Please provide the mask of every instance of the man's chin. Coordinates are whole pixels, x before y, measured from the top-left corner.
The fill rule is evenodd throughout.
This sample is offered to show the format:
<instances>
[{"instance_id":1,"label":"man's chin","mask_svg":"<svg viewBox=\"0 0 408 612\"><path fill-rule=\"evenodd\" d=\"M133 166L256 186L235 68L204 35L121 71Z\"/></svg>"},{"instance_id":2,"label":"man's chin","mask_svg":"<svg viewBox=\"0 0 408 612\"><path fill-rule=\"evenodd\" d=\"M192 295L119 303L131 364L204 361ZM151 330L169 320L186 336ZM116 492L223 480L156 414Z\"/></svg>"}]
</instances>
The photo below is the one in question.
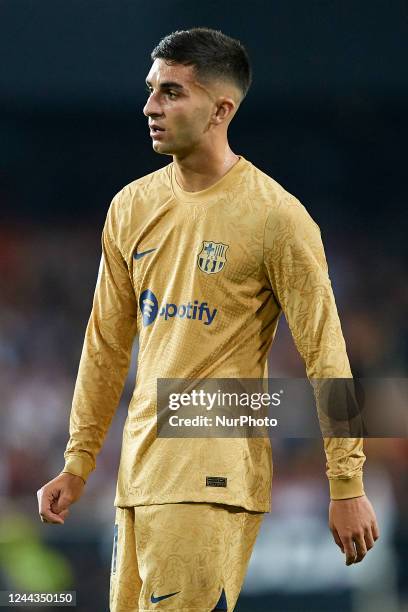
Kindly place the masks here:
<instances>
[{"instance_id":1,"label":"man's chin","mask_svg":"<svg viewBox=\"0 0 408 612\"><path fill-rule=\"evenodd\" d=\"M169 145L159 141L153 141L152 145L153 149L156 153L161 154L171 155L173 154L173 150L172 149Z\"/></svg>"}]
</instances>

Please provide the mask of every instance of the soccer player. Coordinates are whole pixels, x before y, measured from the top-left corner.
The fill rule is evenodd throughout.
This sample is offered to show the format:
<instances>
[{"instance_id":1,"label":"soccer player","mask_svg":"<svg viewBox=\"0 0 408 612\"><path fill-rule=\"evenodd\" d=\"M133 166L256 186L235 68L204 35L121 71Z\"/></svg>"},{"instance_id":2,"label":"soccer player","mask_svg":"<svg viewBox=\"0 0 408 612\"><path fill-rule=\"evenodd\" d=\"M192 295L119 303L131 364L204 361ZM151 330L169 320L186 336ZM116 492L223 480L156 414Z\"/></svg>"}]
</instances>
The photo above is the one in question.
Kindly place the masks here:
<instances>
[{"instance_id":1,"label":"soccer player","mask_svg":"<svg viewBox=\"0 0 408 612\"><path fill-rule=\"evenodd\" d=\"M210 611L234 609L263 515L270 510L271 460L269 438L161 438L156 435L156 379L259 378L266 375L267 356L283 311L310 379L352 377L331 286L319 229L302 204L279 184L229 148L228 127L250 87L251 71L247 53L240 42L212 29L196 28L167 35L152 52L152 65L146 80L149 95L143 111L148 121L154 151L173 158L164 168L129 183L115 196L108 211L102 235L102 258L75 388L64 471L38 491L39 511L43 521L63 524L71 504L80 498L115 412L128 371L132 344L137 333L140 338L137 377L124 431L115 503L116 509L109 606L112 612L144 610ZM328 521L335 541L345 555L347 565L360 562L379 536L375 515L363 489L362 468L365 457L361 438L324 438L331 498Z\"/></svg>"}]
</instances>

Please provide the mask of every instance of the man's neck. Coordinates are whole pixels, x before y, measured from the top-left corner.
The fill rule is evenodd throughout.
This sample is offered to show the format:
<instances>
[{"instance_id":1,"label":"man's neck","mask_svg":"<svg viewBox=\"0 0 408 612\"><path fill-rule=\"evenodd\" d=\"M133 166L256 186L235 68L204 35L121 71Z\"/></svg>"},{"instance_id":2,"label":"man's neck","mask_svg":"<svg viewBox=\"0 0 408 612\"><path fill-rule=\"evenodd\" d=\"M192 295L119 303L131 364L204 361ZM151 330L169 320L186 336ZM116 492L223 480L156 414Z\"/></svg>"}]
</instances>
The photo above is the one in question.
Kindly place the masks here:
<instances>
[{"instance_id":1,"label":"man's neck","mask_svg":"<svg viewBox=\"0 0 408 612\"><path fill-rule=\"evenodd\" d=\"M209 154L201 152L194 153L187 157L181 159L173 155L176 179L179 186L184 190L190 192L194 192L201 191L210 187L221 179L238 161L239 157L233 153L227 144L225 148L222 152L213 151Z\"/></svg>"}]
</instances>

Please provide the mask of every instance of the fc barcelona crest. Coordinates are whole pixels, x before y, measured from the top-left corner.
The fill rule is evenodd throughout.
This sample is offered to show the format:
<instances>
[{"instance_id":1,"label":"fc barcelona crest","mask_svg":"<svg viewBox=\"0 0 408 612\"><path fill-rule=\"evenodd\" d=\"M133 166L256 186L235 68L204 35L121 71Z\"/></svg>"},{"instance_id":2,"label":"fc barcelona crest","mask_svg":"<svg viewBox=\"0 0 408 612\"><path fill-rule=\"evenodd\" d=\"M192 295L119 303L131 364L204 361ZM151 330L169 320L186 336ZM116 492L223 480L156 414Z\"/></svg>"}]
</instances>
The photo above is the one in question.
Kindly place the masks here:
<instances>
[{"instance_id":1,"label":"fc barcelona crest","mask_svg":"<svg viewBox=\"0 0 408 612\"><path fill-rule=\"evenodd\" d=\"M219 272L224 268L226 261L226 252L229 247L222 243L218 243L210 241L203 241L203 246L201 252L198 254L197 259L198 267L204 272L208 274L214 274Z\"/></svg>"}]
</instances>

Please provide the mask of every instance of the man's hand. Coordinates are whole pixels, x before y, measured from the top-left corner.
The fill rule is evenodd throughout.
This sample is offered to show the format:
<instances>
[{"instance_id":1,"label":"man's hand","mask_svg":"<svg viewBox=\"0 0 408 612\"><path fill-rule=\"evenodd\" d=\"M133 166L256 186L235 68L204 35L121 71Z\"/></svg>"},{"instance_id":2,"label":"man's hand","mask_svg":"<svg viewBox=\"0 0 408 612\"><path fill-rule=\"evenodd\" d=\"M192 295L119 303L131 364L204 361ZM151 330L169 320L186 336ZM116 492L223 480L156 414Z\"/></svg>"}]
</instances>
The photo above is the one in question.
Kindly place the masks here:
<instances>
[{"instance_id":1,"label":"man's hand","mask_svg":"<svg viewBox=\"0 0 408 612\"><path fill-rule=\"evenodd\" d=\"M81 497L85 483L81 477L68 473L63 472L45 485L37 491L38 504L40 517L42 522L63 524L69 512L69 506Z\"/></svg>"},{"instance_id":2,"label":"man's hand","mask_svg":"<svg viewBox=\"0 0 408 612\"><path fill-rule=\"evenodd\" d=\"M368 551L374 546L374 542L379 538L379 532L375 512L368 498L364 495L359 497L339 500L331 500L329 510L329 526L335 541L342 551L346 556L346 565L350 565L362 561Z\"/></svg>"}]
</instances>

